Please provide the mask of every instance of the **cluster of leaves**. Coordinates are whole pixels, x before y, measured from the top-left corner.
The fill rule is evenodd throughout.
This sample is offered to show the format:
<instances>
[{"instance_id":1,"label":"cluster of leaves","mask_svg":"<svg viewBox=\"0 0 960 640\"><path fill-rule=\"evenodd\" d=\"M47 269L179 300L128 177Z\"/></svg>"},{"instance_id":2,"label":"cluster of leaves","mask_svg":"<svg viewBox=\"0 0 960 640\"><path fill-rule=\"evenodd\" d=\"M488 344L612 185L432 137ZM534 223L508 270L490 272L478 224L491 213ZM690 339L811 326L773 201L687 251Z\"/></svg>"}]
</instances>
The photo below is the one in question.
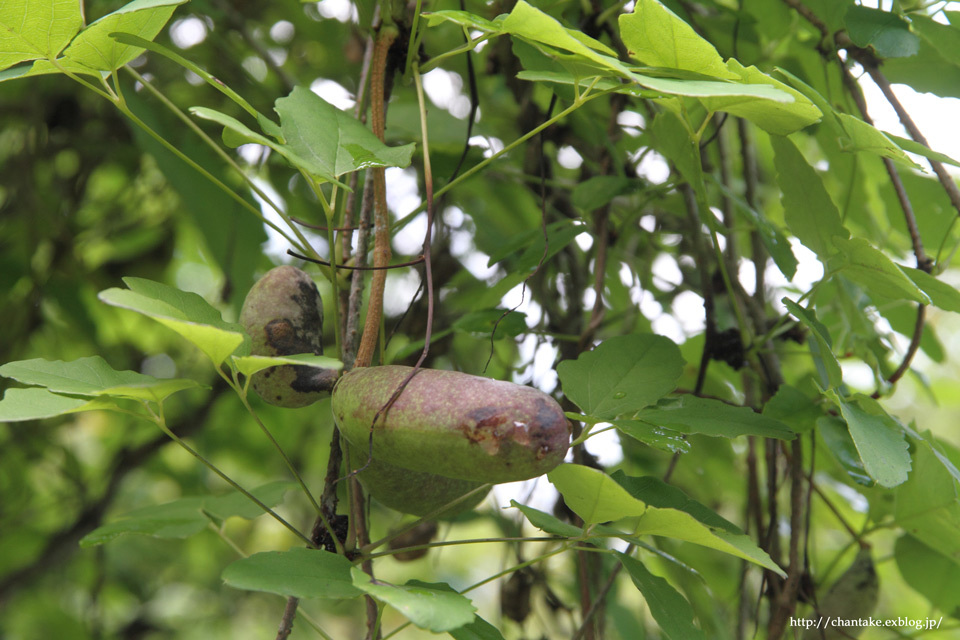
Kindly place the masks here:
<instances>
[{"instance_id":1,"label":"cluster of leaves","mask_svg":"<svg viewBox=\"0 0 960 640\"><path fill-rule=\"evenodd\" d=\"M574 460L547 475L565 506L553 514L513 501L526 523L548 535L513 546L518 564L468 587L438 581L373 579L357 567L394 534L360 548L357 557L303 548L255 553L228 565L222 579L233 587L313 600L376 599L420 628L461 638L502 638L512 631L486 622L465 594L495 578L534 566L587 616L606 595L597 578L625 570L665 638L727 637L731 618L751 609L712 596L739 588L746 603L765 590L794 589L787 601L771 597L769 620L793 613L803 566L795 558L807 509L811 536L832 558L857 541L892 550L901 579L938 610L956 614L960 456L950 443L895 417L879 402L918 348L937 363L947 359L923 309L960 312L960 292L939 277L957 240L951 201L920 162L958 164L949 157L872 126L849 93L848 69L824 38L842 32L866 65L882 60L885 77L948 96L958 92L957 13L937 23L922 6L905 15L842 2L694 3L709 19L681 4L639 0L628 13L584 7L539 8L521 0L503 13L443 6L397 20L426 59L402 72L441 68L471 76L466 55L487 62L476 134L508 145L466 149L467 171L459 176L430 176L448 208L436 242L435 283L443 304L427 321L419 300L381 360L402 362L421 347L424 321L436 324L430 365L478 371L486 360L499 378L527 369L517 337L526 336L557 354L557 378L571 419L586 425L574 441ZM189 209L189 219L158 212L156 226L178 224L178 246L211 258L225 286L223 308L234 313L259 264L263 219L293 247L313 258L335 246L361 169L425 165L427 150L438 167L456 166L463 146L463 124L438 108L425 116L431 144L414 149L422 105L400 85L388 109L388 147L356 119L301 86L272 87L265 81L249 101L223 79L214 53L201 66L155 40L182 1L137 0L84 27L79 4L22 0L0 6L0 81L65 74L117 109L133 125L132 141L156 159L141 175L162 174ZM81 517L69 535L90 547L129 533L180 539L210 529L225 537L228 517L253 518L265 511L310 545L311 540L274 510L294 483L270 483L249 491L182 440L166 416L191 412L218 373L276 445L246 397L250 374L276 364L339 365L326 357L251 357L244 331L201 297L146 278L127 277L127 289L103 289L98 300L155 320L197 347L213 364L180 378L113 369L104 357L16 359L29 349L3 349L0 374L28 387L7 389L0 404L0 422L34 421L99 410L153 422L240 493L186 498L134 510L98 528L106 498L92 524ZM52 234L37 257L16 255L11 300L49 300L45 325L83 318L81 347L108 354L96 327L130 322L94 309L97 281L70 293L69 263ZM637 311L639 291L662 310L694 291L706 307L706 329L681 341L654 334L658 313ZM349 86L360 66L336 64L352 30L329 20L320 23L331 37L323 51L289 48L299 78L321 71ZM213 93L221 103L188 111L221 127L225 146L261 145L272 161L245 169L175 105L207 102ZM824 275L806 289L767 286L767 273L796 279L798 244L810 249ZM625 458L617 471L600 469L583 447L604 431L620 435ZM169 231L99 250L115 263L171 241ZM610 598L605 620L627 638L645 621ZM843 378L850 358L867 364L878 390L857 389ZM452 528L485 519L506 536L516 537L522 525L500 513L470 515ZM144 90L200 135L205 147L185 142ZM292 221L296 214L328 225L327 243L312 242ZM129 64L147 49L157 74L174 102ZM637 171L648 153L670 164L670 178L657 182ZM562 554L580 568L576 585L563 583L547 560ZM519 286L533 300L526 313L503 314L504 297ZM210 14L256 43L236 11L215 4ZM143 351L179 350L163 337L152 344L136 328L122 332ZM731 580L734 557L765 569L741 587ZM653 266L666 258L676 265L683 281L664 284ZM779 508L790 512L789 559L781 556ZM829 506L850 534L839 540L819 517ZM572 170L551 161L565 147L573 147L582 162ZM338 305L343 284L333 271L325 288L327 305ZM372 29L373 2L357 2L360 31ZM538 135L540 160L508 153ZM746 294L738 269L752 262L755 294ZM493 276L478 277L465 267L480 253ZM904 365L893 334L915 337ZM576 617L569 626L597 638L595 623ZM297 468L280 452L308 499L318 506ZM163 255L156 264L132 266L161 273L176 257ZM733 333L733 354L719 354L719 336ZM42 356L65 353L59 341L36 348ZM758 465L753 438L765 438L766 462ZM453 257L449 248L466 234L470 249ZM203 90L185 89L184 72L204 81ZM791 495L779 495L784 469L791 469ZM427 206L396 218L395 233ZM266 217L254 197L278 212L281 223ZM253 106L272 103L279 124ZM390 516L378 510L373 527L385 529ZM803 492L822 495L825 507L803 500ZM921 260L923 246L939 248L931 262ZM791 348L784 335L798 335L806 349ZM902 191L890 185L891 170L901 177ZM99 263L85 250L87 274ZM264 26L280 18L262 9ZM17 443L11 424L4 449ZM912 248L918 268L903 264ZM94 221L108 229L109 210ZM27 455L10 468L32 466ZM287 206L267 195L266 182ZM744 528L730 522L746 512Z\"/></svg>"}]
</instances>

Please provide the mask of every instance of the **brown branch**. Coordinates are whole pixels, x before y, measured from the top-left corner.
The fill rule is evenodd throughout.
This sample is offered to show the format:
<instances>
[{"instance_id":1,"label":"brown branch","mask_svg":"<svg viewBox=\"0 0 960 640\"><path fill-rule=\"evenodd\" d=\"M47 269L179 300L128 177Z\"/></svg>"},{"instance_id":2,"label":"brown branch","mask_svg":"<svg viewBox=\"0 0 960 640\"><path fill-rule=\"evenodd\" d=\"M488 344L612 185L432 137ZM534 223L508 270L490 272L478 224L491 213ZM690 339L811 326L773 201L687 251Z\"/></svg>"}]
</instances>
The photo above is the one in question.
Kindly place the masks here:
<instances>
[{"instance_id":1,"label":"brown branch","mask_svg":"<svg viewBox=\"0 0 960 640\"><path fill-rule=\"evenodd\" d=\"M624 565L618 563L612 570L606 581L597 594L590 606L583 615L583 619L580 626L570 640L581 640L587 631L590 622L605 600ZM623 551L624 555L631 555L635 546L631 544Z\"/></svg>"},{"instance_id":2,"label":"brown branch","mask_svg":"<svg viewBox=\"0 0 960 640\"><path fill-rule=\"evenodd\" d=\"M398 34L398 30L393 25L384 25L378 32L371 67L371 128L381 142L385 139L385 118L387 83L392 80L392 68L388 70L388 53ZM375 271L372 280L363 333L354 366L366 367L371 365L378 340L386 276L385 271ZM374 186L374 223L375 227L374 266L384 267L390 260L389 219L386 200L385 169L381 167L371 169Z\"/></svg>"},{"instance_id":3,"label":"brown branch","mask_svg":"<svg viewBox=\"0 0 960 640\"><path fill-rule=\"evenodd\" d=\"M292 632L297 609L299 601L298 597L289 597L287 601L282 619L276 636L276 640L286 640Z\"/></svg>"},{"instance_id":4,"label":"brown branch","mask_svg":"<svg viewBox=\"0 0 960 640\"><path fill-rule=\"evenodd\" d=\"M822 40L827 40L830 36L830 31L826 24L808 7L799 0L783 0L785 3L796 11L821 33Z\"/></svg>"}]
</instances>

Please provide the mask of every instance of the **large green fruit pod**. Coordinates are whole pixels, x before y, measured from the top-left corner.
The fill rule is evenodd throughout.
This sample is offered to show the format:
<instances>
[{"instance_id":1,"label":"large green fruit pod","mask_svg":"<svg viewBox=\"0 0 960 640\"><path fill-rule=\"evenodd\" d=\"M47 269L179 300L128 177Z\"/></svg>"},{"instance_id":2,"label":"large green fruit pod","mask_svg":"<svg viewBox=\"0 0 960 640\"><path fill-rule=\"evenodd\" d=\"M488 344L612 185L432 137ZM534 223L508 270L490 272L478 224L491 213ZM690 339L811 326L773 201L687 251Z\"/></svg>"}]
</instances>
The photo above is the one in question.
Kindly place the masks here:
<instances>
[{"instance_id":1,"label":"large green fruit pod","mask_svg":"<svg viewBox=\"0 0 960 640\"><path fill-rule=\"evenodd\" d=\"M251 351L252 355L281 356L309 353L323 355L322 302L317 287L308 274L293 266L279 266L266 273L249 291L241 310L240 321L251 338ZM261 398L270 404L293 408L307 406L328 395L337 377L337 371L298 365L284 365L267 369L252 375L252 386Z\"/></svg>"},{"instance_id":2,"label":"large green fruit pod","mask_svg":"<svg viewBox=\"0 0 960 640\"><path fill-rule=\"evenodd\" d=\"M332 407L335 419L344 437L358 450L367 451L372 428L373 458L401 468L481 483L498 483L522 480L542 475L561 463L569 446L570 426L559 404L547 394L526 386L450 371L423 369L418 371L388 411L379 417L374 427L374 417L413 370L400 365L353 369L337 382L332 395Z\"/></svg>"},{"instance_id":3,"label":"large green fruit pod","mask_svg":"<svg viewBox=\"0 0 960 640\"><path fill-rule=\"evenodd\" d=\"M369 459L369 446L356 446L346 443L350 469L363 469L357 476L367 493L389 508L405 513L420 516L431 514L482 485L483 483L445 477L426 472L401 468L379 459ZM488 490L478 492L437 515L441 517L450 517L475 507L487 496Z\"/></svg>"}]
</instances>

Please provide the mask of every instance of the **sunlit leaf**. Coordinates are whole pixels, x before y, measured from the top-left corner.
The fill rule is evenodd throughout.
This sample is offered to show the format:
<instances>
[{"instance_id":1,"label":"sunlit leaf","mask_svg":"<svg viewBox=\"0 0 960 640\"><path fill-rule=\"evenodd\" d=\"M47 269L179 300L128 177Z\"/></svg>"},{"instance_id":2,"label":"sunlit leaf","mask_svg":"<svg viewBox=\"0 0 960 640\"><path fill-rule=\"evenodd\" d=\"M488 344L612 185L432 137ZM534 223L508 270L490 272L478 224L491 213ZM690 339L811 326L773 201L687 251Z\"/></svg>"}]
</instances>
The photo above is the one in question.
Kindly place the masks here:
<instances>
[{"instance_id":1,"label":"sunlit leaf","mask_svg":"<svg viewBox=\"0 0 960 640\"><path fill-rule=\"evenodd\" d=\"M21 62L43 58L54 58L70 41L82 26L82 20L80 3L73 0L8 0L0 4L0 70Z\"/></svg>"},{"instance_id":2,"label":"sunlit leaf","mask_svg":"<svg viewBox=\"0 0 960 640\"><path fill-rule=\"evenodd\" d=\"M121 43L109 36L115 32L126 32L151 41L163 28L177 7L188 0L135 0L91 24L77 35L63 53L64 58L72 62L84 65L92 69L106 71L113 71L131 61L143 52L142 48Z\"/></svg>"},{"instance_id":3,"label":"sunlit leaf","mask_svg":"<svg viewBox=\"0 0 960 640\"><path fill-rule=\"evenodd\" d=\"M45 419L72 412L107 408L103 401L86 398L78 398L57 394L42 388L29 388L25 389L11 388L6 390L0 402L0 422L10 422Z\"/></svg>"},{"instance_id":4,"label":"sunlit leaf","mask_svg":"<svg viewBox=\"0 0 960 640\"><path fill-rule=\"evenodd\" d=\"M591 524L617 520L626 517L641 515L646 509L646 505L633 497L622 487L602 471L581 465L571 464L562 464L547 474L548 478L564 498L566 505L578 515L587 524Z\"/></svg>"},{"instance_id":5,"label":"sunlit leaf","mask_svg":"<svg viewBox=\"0 0 960 640\"><path fill-rule=\"evenodd\" d=\"M155 282L138 278L123 278L129 289L109 289L101 292L98 297L107 304L132 310L152 318L176 332L200 348L218 366L246 340L241 325L224 322L219 312L197 294L183 291Z\"/></svg>"},{"instance_id":6,"label":"sunlit leaf","mask_svg":"<svg viewBox=\"0 0 960 640\"><path fill-rule=\"evenodd\" d=\"M86 396L110 396L159 401L178 391L201 386L196 381L185 379L161 379L131 371L116 371L99 355L68 362L36 359L8 363L0 367L0 375L15 379L25 384L44 387L53 392Z\"/></svg>"},{"instance_id":7,"label":"sunlit leaf","mask_svg":"<svg viewBox=\"0 0 960 640\"><path fill-rule=\"evenodd\" d=\"M931 300L900 267L896 264L884 253L862 238L850 238L834 237L834 245L840 253L830 263L831 268L842 273L864 287L868 292L875 291L889 299L906 299L928 305Z\"/></svg>"},{"instance_id":8,"label":"sunlit leaf","mask_svg":"<svg viewBox=\"0 0 960 640\"><path fill-rule=\"evenodd\" d=\"M261 356L257 355L235 356L231 359L239 372L246 376L250 376L257 372L274 366L285 365L299 365L319 368L339 370L344 365L339 361L330 357L311 354L299 354L286 356Z\"/></svg>"}]
</instances>

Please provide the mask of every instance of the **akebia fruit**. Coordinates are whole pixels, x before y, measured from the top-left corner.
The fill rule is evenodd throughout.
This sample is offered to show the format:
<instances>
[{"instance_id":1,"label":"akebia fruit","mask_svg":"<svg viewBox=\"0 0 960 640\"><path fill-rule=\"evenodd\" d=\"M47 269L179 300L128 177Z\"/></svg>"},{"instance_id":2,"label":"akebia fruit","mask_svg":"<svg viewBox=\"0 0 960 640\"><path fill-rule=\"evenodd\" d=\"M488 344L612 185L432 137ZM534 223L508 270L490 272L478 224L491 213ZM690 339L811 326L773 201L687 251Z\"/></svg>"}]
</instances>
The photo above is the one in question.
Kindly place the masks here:
<instances>
[{"instance_id":1,"label":"akebia fruit","mask_svg":"<svg viewBox=\"0 0 960 640\"><path fill-rule=\"evenodd\" d=\"M433 513L479 487L485 483L445 477L423 471L416 471L399 467L376 458L369 459L369 445L355 446L347 443L348 459L351 469L362 469L357 477L367 493L389 508L412 515L423 516ZM485 497L489 491L479 491L436 515L444 517L453 516L476 507Z\"/></svg>"},{"instance_id":2,"label":"akebia fruit","mask_svg":"<svg viewBox=\"0 0 960 640\"><path fill-rule=\"evenodd\" d=\"M269 271L250 289L241 310L240 321L251 338L251 353L255 355L276 356L309 353L319 355L323 354L322 303L315 283L304 271L291 266L280 266ZM337 371L297 365L284 365L267 369L252 375L252 386L261 398L271 404L291 408L307 406L328 395L337 377Z\"/></svg>"},{"instance_id":3,"label":"akebia fruit","mask_svg":"<svg viewBox=\"0 0 960 640\"><path fill-rule=\"evenodd\" d=\"M400 468L479 483L499 483L528 479L548 472L562 461L569 446L570 426L559 404L547 394L526 386L450 371L423 369L417 372L391 407L374 422L374 417L413 369L402 366L356 368L340 378L332 393L332 407L335 419L344 437L357 450L367 452L372 432L372 458Z\"/></svg>"}]
</instances>

